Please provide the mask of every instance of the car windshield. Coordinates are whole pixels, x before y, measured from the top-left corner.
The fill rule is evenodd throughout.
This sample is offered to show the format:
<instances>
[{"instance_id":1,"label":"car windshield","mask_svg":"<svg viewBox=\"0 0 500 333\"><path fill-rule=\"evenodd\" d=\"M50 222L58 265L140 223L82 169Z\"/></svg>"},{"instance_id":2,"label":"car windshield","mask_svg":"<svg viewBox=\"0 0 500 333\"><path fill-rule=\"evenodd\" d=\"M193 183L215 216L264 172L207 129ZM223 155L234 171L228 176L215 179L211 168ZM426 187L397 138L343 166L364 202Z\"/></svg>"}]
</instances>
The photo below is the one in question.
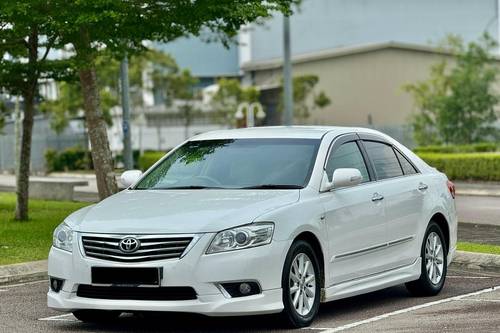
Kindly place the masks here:
<instances>
[{"instance_id":1,"label":"car windshield","mask_svg":"<svg viewBox=\"0 0 500 333\"><path fill-rule=\"evenodd\" d=\"M307 183L311 174L320 141L316 139L297 139L278 138L274 139L236 139L193 141L188 142L176 150L160 163L139 182L135 189L195 189L216 188L239 189L286 189L303 188Z\"/></svg>"}]
</instances>

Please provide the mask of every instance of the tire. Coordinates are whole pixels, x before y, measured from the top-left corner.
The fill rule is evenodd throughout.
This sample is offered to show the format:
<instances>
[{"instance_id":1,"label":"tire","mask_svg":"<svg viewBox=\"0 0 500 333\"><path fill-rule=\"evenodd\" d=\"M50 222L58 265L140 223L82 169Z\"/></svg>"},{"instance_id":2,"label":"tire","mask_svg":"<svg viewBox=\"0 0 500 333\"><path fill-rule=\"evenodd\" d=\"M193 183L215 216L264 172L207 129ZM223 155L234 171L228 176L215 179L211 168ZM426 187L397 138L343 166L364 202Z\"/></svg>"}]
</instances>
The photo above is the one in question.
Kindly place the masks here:
<instances>
[{"instance_id":1,"label":"tire","mask_svg":"<svg viewBox=\"0 0 500 333\"><path fill-rule=\"evenodd\" d=\"M444 286L447 272L447 251L446 242L442 231L438 224L433 221L431 221L428 226L424 237L421 249L421 277L417 280L406 283L406 287L411 294L415 296L433 296L438 294ZM441 249L435 253L431 251L437 247ZM427 245L430 241L430 252ZM437 246L433 245L435 239L437 243ZM439 269L441 266L441 274L439 274ZM429 269L427 268L429 264Z\"/></svg>"},{"instance_id":2,"label":"tire","mask_svg":"<svg viewBox=\"0 0 500 333\"><path fill-rule=\"evenodd\" d=\"M320 303L321 287L320 266L316 255L310 244L304 241L296 241L292 245L286 257L282 277L282 295L284 307L283 315L286 325L296 328L305 327L311 324L318 312ZM298 267L302 261L302 267L297 271ZM302 273L306 267L306 274ZM314 295L310 296L313 291ZM299 303L302 302L302 307Z\"/></svg>"},{"instance_id":3,"label":"tire","mask_svg":"<svg viewBox=\"0 0 500 333\"><path fill-rule=\"evenodd\" d=\"M111 322L115 320L120 316L121 312L117 311L95 310L76 310L72 312L75 317L79 320L83 322L92 323L102 323Z\"/></svg>"}]
</instances>

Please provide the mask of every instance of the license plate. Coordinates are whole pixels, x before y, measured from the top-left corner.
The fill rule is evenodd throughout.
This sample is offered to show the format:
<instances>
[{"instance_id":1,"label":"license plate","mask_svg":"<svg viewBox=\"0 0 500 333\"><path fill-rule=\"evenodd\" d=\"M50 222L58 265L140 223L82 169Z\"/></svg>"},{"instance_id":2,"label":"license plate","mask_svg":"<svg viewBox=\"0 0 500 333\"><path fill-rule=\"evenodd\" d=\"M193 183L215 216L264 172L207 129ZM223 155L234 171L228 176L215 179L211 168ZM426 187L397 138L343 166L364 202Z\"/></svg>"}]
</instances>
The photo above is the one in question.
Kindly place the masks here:
<instances>
[{"instance_id":1,"label":"license plate","mask_svg":"<svg viewBox=\"0 0 500 333\"><path fill-rule=\"evenodd\" d=\"M91 272L92 284L100 284L122 286L137 286L141 285L156 286L160 286L162 275L162 268L137 268L133 267L129 268L103 267L92 267Z\"/></svg>"}]
</instances>

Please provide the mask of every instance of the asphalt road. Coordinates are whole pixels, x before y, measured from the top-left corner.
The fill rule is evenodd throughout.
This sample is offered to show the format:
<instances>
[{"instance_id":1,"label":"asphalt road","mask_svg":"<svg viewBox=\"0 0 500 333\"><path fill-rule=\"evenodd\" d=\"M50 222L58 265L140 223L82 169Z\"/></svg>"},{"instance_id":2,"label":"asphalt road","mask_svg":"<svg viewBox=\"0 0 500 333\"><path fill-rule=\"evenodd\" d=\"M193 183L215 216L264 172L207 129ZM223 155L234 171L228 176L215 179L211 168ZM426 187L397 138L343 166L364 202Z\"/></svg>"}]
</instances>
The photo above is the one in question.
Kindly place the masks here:
<instances>
[{"instance_id":1,"label":"asphalt road","mask_svg":"<svg viewBox=\"0 0 500 333\"><path fill-rule=\"evenodd\" d=\"M456 204L459 222L483 224L488 224L500 226L500 197L486 196L464 196L460 195L456 197Z\"/></svg>"},{"instance_id":2,"label":"asphalt road","mask_svg":"<svg viewBox=\"0 0 500 333\"><path fill-rule=\"evenodd\" d=\"M450 270L446 285L440 295L434 297L420 298L411 297L402 285L369 294L321 305L319 316L312 327L302 330L310 332L434 332L497 332L500 325L500 275L492 275ZM124 315L116 322L103 325L92 325L79 322L70 314L63 315L47 308L45 296L48 287L46 281L24 285L0 287L0 332L233 332L277 332L286 331L276 316L213 318L184 314L160 314L145 316Z\"/></svg>"}]
</instances>

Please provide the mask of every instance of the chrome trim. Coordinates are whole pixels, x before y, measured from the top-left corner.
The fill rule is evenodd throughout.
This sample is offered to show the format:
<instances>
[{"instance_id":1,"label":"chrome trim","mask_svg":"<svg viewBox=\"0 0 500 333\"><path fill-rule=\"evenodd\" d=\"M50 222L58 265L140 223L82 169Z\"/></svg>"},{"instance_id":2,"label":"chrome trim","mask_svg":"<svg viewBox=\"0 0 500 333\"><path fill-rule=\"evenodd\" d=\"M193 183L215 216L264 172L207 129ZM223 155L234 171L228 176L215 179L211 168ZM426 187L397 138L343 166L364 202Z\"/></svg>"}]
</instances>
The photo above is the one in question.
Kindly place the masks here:
<instances>
[{"instance_id":1,"label":"chrome trim","mask_svg":"<svg viewBox=\"0 0 500 333\"><path fill-rule=\"evenodd\" d=\"M399 239L395 240L385 243L358 250L350 252L343 253L332 257L330 261L331 262L336 261L334 260L344 259L353 256L363 255L393 246L399 245L412 240L416 237L412 236L409 236Z\"/></svg>"},{"instance_id":2,"label":"chrome trim","mask_svg":"<svg viewBox=\"0 0 500 333\"><path fill-rule=\"evenodd\" d=\"M79 248L81 253L84 258L99 260L126 263L124 264L150 261L182 259L194 246L203 235L197 234L118 234L84 233L78 232L78 238ZM144 242L139 249L131 254L125 253L119 250L118 245L120 240L129 237L133 237ZM164 243L160 241L146 242L154 239L165 239ZM104 238L99 240L91 239L83 239L86 237L91 237ZM148 254L157 251L162 251L167 253L155 254ZM167 239L176 239L179 238L190 238L183 240L174 240L170 241ZM162 245L170 246L165 248L153 248ZM115 247L117 249L105 247L106 245ZM108 253L97 253L93 251L102 251Z\"/></svg>"}]
</instances>

